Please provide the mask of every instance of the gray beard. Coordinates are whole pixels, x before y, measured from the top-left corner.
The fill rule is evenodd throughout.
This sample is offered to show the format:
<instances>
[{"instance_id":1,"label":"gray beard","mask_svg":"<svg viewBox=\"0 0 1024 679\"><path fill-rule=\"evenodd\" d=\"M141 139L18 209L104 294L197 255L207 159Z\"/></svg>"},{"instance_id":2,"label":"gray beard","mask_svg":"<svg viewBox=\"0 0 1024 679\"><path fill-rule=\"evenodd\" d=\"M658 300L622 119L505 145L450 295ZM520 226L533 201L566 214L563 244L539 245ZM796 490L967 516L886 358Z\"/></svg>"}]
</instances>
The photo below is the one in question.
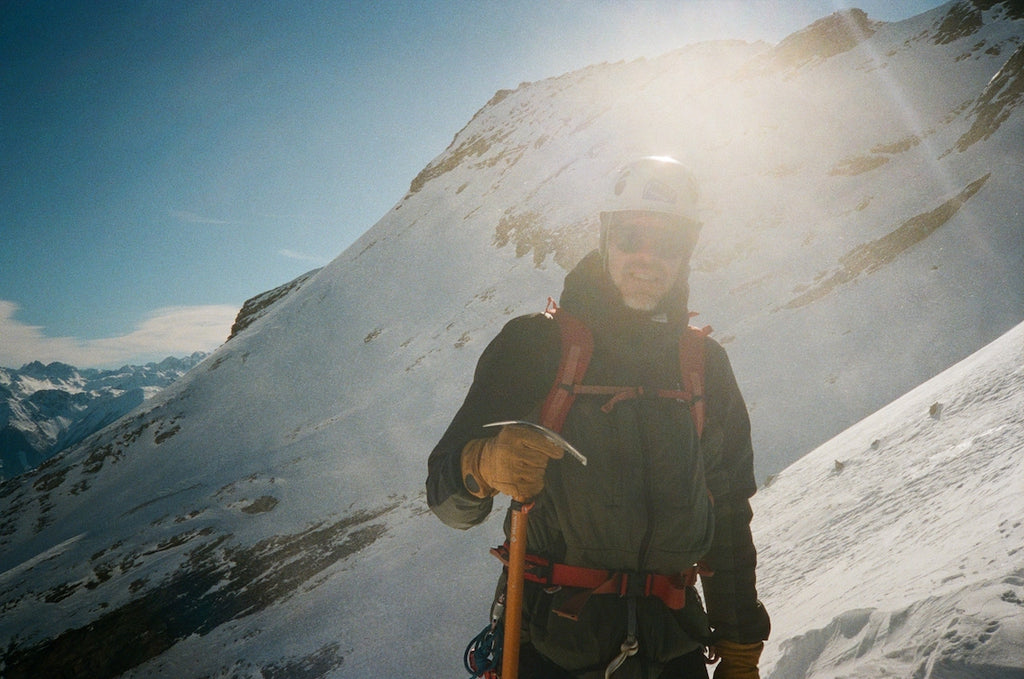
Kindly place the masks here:
<instances>
[{"instance_id":1,"label":"gray beard","mask_svg":"<svg viewBox=\"0 0 1024 679\"><path fill-rule=\"evenodd\" d=\"M651 312L658 308L661 298L652 300L649 296L625 296L620 293L625 305L632 310L646 312Z\"/></svg>"}]
</instances>

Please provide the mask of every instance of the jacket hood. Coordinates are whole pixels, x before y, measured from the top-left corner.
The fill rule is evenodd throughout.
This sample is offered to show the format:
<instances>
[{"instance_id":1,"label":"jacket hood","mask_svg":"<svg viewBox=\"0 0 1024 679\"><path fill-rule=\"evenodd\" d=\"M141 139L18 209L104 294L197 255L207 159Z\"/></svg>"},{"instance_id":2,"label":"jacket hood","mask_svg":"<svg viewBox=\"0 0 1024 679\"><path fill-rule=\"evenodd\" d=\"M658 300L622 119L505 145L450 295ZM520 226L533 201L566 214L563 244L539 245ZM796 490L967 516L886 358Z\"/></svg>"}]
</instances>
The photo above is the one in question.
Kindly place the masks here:
<instances>
[{"instance_id":1,"label":"jacket hood","mask_svg":"<svg viewBox=\"0 0 1024 679\"><path fill-rule=\"evenodd\" d=\"M672 325L685 325L689 323L688 300L688 266L683 267L673 287L653 312L638 311L627 307L604 266L603 258L597 249L587 254L566 277L559 304L571 313L592 324L615 323L642 323L661 316Z\"/></svg>"}]
</instances>

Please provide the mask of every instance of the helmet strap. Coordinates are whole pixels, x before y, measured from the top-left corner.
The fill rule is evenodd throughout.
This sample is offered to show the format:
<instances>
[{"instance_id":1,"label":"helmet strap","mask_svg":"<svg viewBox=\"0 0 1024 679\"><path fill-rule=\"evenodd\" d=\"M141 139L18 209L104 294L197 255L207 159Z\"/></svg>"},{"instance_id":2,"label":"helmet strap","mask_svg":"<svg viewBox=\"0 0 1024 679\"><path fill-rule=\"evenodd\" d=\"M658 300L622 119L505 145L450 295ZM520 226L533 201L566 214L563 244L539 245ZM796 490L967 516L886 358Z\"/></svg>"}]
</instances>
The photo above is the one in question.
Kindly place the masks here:
<instances>
[{"instance_id":1,"label":"helmet strap","mask_svg":"<svg viewBox=\"0 0 1024 679\"><path fill-rule=\"evenodd\" d=\"M599 251L601 258L603 268L607 273L608 269L608 251L609 247L608 242L609 226L611 219L606 213L600 213L599 243Z\"/></svg>"}]
</instances>

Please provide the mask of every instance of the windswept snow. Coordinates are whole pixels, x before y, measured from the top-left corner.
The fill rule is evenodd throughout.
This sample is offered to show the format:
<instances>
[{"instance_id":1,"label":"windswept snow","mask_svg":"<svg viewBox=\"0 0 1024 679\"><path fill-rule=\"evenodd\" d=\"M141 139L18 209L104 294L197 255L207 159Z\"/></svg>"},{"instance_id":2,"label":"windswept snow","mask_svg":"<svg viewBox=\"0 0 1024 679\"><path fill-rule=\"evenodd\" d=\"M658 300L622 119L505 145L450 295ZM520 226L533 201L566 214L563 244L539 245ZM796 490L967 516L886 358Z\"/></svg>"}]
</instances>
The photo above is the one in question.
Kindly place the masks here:
<instances>
[{"instance_id":1,"label":"windswept snow","mask_svg":"<svg viewBox=\"0 0 1024 679\"><path fill-rule=\"evenodd\" d=\"M785 470L755 497L755 532L760 549L760 590L773 616L774 633L765 658L777 678L914 676L1000 678L1024 675L1024 325L1019 325L1005 336L837 436Z\"/></svg>"}]
</instances>

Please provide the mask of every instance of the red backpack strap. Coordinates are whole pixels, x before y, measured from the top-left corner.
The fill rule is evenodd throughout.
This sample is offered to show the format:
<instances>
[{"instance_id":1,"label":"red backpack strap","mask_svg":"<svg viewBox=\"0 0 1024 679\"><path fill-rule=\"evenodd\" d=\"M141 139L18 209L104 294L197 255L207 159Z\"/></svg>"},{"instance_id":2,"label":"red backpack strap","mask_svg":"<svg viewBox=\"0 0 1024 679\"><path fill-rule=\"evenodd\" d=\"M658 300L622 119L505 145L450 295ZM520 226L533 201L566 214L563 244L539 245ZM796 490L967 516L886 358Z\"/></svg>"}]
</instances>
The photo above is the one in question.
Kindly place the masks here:
<instances>
[{"instance_id":1,"label":"red backpack strap","mask_svg":"<svg viewBox=\"0 0 1024 679\"><path fill-rule=\"evenodd\" d=\"M547 314L558 322L561 339L561 358L557 375L550 391L542 406L539 423L557 432L561 431L568 413L576 397L573 385L580 383L587 369L593 353L593 338L590 330L582 321L557 307L553 300L549 299Z\"/></svg>"},{"instance_id":2,"label":"red backpack strap","mask_svg":"<svg viewBox=\"0 0 1024 679\"><path fill-rule=\"evenodd\" d=\"M680 372L683 390L689 394L691 415L693 419L698 437L702 436L706 412L704 373L705 373L705 339L712 331L711 325L700 328L690 326L681 334L679 344Z\"/></svg>"}]
</instances>

